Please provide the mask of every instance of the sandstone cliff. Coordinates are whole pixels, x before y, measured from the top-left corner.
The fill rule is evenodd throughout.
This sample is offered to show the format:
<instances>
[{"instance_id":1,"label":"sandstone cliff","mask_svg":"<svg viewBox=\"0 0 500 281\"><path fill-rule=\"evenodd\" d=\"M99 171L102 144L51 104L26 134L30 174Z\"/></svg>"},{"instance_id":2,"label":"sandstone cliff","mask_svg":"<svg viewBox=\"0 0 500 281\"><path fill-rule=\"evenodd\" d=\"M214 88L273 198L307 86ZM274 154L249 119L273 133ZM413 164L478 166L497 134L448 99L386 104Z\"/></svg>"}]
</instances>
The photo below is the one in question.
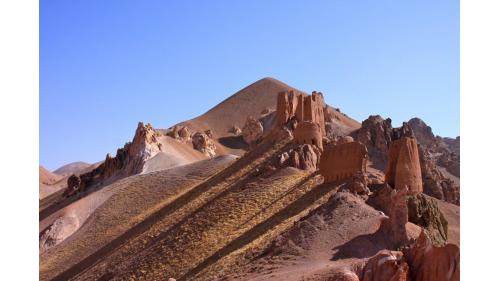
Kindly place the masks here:
<instances>
[{"instance_id":1,"label":"sandstone cliff","mask_svg":"<svg viewBox=\"0 0 500 281\"><path fill-rule=\"evenodd\" d=\"M410 194L417 194L423 192L421 170L418 149L416 141L414 138L403 137L391 143L389 153L389 159L388 168L386 174L386 182L394 188L398 190L408 188Z\"/></svg>"}]
</instances>

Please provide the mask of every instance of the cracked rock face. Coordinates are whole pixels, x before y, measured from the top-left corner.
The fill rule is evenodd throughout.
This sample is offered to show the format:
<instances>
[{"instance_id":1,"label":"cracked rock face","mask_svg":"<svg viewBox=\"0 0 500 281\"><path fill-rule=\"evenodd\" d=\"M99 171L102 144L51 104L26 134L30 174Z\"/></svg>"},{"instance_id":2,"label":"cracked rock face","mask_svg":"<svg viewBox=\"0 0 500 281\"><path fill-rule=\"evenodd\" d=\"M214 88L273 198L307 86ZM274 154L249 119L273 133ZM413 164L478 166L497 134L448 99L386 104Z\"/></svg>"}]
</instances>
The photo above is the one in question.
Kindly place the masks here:
<instances>
[{"instance_id":1,"label":"cracked rock face","mask_svg":"<svg viewBox=\"0 0 500 281\"><path fill-rule=\"evenodd\" d=\"M449 202L453 204L460 205L460 187L455 183L451 180L445 177L432 160L430 152L426 149L419 145L420 164L422 171L423 189L424 193L435 198Z\"/></svg>"}]
</instances>

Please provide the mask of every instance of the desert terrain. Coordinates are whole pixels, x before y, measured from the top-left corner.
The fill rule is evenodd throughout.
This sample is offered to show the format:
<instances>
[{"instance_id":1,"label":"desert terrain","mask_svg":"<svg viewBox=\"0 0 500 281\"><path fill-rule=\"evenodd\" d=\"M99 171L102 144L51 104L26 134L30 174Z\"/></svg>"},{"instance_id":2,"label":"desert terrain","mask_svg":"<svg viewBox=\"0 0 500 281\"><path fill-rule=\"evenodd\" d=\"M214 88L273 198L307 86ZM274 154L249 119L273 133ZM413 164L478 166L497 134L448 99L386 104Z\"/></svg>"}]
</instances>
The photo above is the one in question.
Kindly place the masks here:
<instances>
[{"instance_id":1,"label":"desert terrain","mask_svg":"<svg viewBox=\"0 0 500 281\"><path fill-rule=\"evenodd\" d=\"M198 117L164 128L157 128L146 122L139 122L133 139L113 154L103 155L102 161L92 164L74 162L51 172L40 166L39 251L40 280L309 280L313 281L342 280L415 280L459 280L460 214L460 136L449 138L434 135L431 127L418 117L401 124L393 124L390 118L368 111L366 120L355 120L333 105L326 104L323 99L329 93L313 92L309 94L272 78L264 78L240 90Z\"/></svg>"}]
</instances>

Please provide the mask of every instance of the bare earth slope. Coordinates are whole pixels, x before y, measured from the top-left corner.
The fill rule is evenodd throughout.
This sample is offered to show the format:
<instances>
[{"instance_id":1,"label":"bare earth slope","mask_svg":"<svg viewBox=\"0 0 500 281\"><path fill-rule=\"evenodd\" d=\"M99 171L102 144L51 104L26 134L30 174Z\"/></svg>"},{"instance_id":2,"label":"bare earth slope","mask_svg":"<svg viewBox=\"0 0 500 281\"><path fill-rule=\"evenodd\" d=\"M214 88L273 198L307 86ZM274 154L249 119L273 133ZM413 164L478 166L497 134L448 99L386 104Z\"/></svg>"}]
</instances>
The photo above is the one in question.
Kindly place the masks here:
<instances>
[{"instance_id":1,"label":"bare earth slope","mask_svg":"<svg viewBox=\"0 0 500 281\"><path fill-rule=\"evenodd\" d=\"M52 173L46 169L42 166L39 166L39 198L43 198L56 191L57 191L57 187L56 183L62 180L63 176L56 174Z\"/></svg>"},{"instance_id":2,"label":"bare earth slope","mask_svg":"<svg viewBox=\"0 0 500 281\"><path fill-rule=\"evenodd\" d=\"M116 244L120 244L149 226L155 221L155 217L160 215L159 210L168 205L176 202L202 181L230 163L234 160L234 156L222 156L214 159L197 162L197 163L142 175L138 175L126 178L104 188L70 205L48 217L39 224L41 232L57 219L69 216L76 217L80 228L71 236L57 245L42 252L40 258L40 280L48 280L72 266L94 254L99 258ZM149 221L144 219L149 217Z\"/></svg>"}]
</instances>

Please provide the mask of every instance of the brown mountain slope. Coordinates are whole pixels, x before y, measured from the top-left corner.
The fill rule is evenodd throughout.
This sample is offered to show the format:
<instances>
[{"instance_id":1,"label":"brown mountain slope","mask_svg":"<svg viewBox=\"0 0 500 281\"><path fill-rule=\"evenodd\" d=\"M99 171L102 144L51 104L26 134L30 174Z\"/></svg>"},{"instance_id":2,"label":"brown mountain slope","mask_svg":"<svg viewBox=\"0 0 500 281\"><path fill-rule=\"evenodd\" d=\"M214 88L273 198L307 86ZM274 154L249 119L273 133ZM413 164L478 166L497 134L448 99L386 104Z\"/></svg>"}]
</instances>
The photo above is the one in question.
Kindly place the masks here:
<instances>
[{"instance_id":1,"label":"brown mountain slope","mask_svg":"<svg viewBox=\"0 0 500 281\"><path fill-rule=\"evenodd\" d=\"M63 176L52 173L43 167L43 166L39 166L39 197L40 199L44 198L50 194L57 191L59 189L57 183L63 179Z\"/></svg>"},{"instance_id":2,"label":"brown mountain slope","mask_svg":"<svg viewBox=\"0 0 500 281\"><path fill-rule=\"evenodd\" d=\"M212 130L217 155L231 154L238 155L243 155L248 148L240 136L235 136L228 131L235 125L242 128L248 116L252 116L263 119L266 132L274 126L274 118L278 92L291 90L299 92L300 91L273 78L264 78L242 89L217 105L202 115L177 125L187 125L190 129L191 133ZM208 158L194 149L191 141L181 142L165 135L166 130L157 129L161 136L157 137L162 145L162 152L151 159L144 165L143 172L157 171L191 163ZM74 201L74 199L61 199L62 191L39 204L42 212L41 219ZM333 123L344 131L348 132L360 126L358 122L328 106L329 115ZM114 176L98 184L100 188L128 175L123 173ZM57 170L60 172L68 171L79 165L70 164ZM82 171L89 171L98 166L94 165L86 168ZM51 191L51 193L66 188L62 185L59 189ZM89 187L87 193L93 192L94 187ZM260 114L265 110L269 110L264 114Z\"/></svg>"},{"instance_id":3,"label":"brown mountain slope","mask_svg":"<svg viewBox=\"0 0 500 281\"><path fill-rule=\"evenodd\" d=\"M263 78L244 88L220 103L202 115L186 122L199 130L204 130L211 129L219 137L230 135L228 132L234 124L242 128L248 116L259 118L265 109L270 109L275 110L277 101L277 96L279 92L291 90L302 92L282 82L272 78Z\"/></svg>"},{"instance_id":4,"label":"brown mountain slope","mask_svg":"<svg viewBox=\"0 0 500 281\"><path fill-rule=\"evenodd\" d=\"M39 166L39 183L42 184L50 185L55 183L61 179L62 179L62 176L54 173L52 173L46 169L42 166Z\"/></svg>"},{"instance_id":5,"label":"brown mountain slope","mask_svg":"<svg viewBox=\"0 0 500 281\"><path fill-rule=\"evenodd\" d=\"M168 189L163 190L156 188L156 194L148 196L150 188L141 188L141 196L134 195L140 190L136 188L133 193L121 191L109 199L107 215L103 215L104 204L95 211L95 219L89 219L85 226L65 241L41 255L41 280L66 280L72 278L79 280L95 280L101 278L129 279L148 271L147 281L170 275L180 277L191 278L218 260L218 256L223 257L243 248L253 248L263 242L257 240L264 235L273 237L311 209L326 201L334 190L335 186L319 185L320 175L305 173L292 168L281 170L266 176L262 174L269 160L275 158L288 143L289 139L284 142L265 141L230 166L208 179L203 179L198 185L180 186L169 184L169 188L181 191L182 195L168 199ZM141 175L142 184L147 186L158 181L157 176L161 171L149 174ZM150 198L166 198L163 205L157 205L157 210L151 213L143 204L152 205ZM138 225L130 225L130 219L123 219L131 212ZM126 214L120 212L120 206L129 206ZM163 268L167 259L170 267ZM197 177L198 172L192 172L192 176Z\"/></svg>"},{"instance_id":6,"label":"brown mountain slope","mask_svg":"<svg viewBox=\"0 0 500 281\"><path fill-rule=\"evenodd\" d=\"M262 118L265 131L270 127L274 127L274 117L276 108L278 92L294 90L296 92L305 93L276 79L267 77L257 81L239 91L217 105L202 115L193 119L180 123L190 126L193 130L202 131L210 129L214 134L216 139L231 136L230 129L234 126L243 127L248 116L252 116L258 119ZM346 127L348 131L361 127L359 122L339 112L328 106L327 110L332 117L333 121L341 126ZM232 149L219 142L218 147L221 153L231 153L239 155L245 152L241 149Z\"/></svg>"}]
</instances>

